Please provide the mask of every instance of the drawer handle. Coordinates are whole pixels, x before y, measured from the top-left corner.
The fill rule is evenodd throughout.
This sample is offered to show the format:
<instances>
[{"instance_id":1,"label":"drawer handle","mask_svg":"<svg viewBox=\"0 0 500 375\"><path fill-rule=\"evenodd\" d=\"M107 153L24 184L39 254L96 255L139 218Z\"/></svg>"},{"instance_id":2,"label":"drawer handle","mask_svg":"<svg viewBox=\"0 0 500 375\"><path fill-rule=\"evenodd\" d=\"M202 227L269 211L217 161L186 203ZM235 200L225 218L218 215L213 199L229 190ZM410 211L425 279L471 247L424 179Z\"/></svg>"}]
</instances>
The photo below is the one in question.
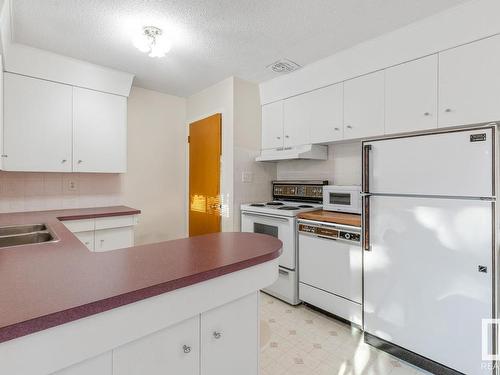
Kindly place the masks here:
<instances>
[{"instance_id":1,"label":"drawer handle","mask_svg":"<svg viewBox=\"0 0 500 375\"><path fill-rule=\"evenodd\" d=\"M213 333L213 337L216 339L220 339L222 337L222 333L217 331L214 331Z\"/></svg>"},{"instance_id":2,"label":"drawer handle","mask_svg":"<svg viewBox=\"0 0 500 375\"><path fill-rule=\"evenodd\" d=\"M189 353L190 353L192 349L191 347L187 345L183 345L183 349L184 353L188 354Z\"/></svg>"},{"instance_id":3,"label":"drawer handle","mask_svg":"<svg viewBox=\"0 0 500 375\"><path fill-rule=\"evenodd\" d=\"M279 269L279 274L282 275L283 275L288 277L289 273L290 272L284 271L286 270Z\"/></svg>"}]
</instances>

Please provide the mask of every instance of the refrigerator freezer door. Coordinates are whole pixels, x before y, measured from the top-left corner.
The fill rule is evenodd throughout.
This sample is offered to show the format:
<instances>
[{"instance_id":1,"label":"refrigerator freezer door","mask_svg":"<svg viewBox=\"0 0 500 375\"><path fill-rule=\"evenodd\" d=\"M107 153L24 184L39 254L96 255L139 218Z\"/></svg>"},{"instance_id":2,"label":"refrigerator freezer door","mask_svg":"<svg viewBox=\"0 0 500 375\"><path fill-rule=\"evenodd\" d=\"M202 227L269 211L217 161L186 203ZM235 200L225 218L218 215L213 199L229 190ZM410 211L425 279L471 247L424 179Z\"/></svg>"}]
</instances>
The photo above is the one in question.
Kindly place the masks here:
<instances>
[{"instance_id":1,"label":"refrigerator freezer door","mask_svg":"<svg viewBox=\"0 0 500 375\"><path fill-rule=\"evenodd\" d=\"M493 148L494 144L492 127L472 130L466 130L375 141L363 143L372 147L369 153L369 189L371 193L460 196L473 197L489 197L494 196L493 183Z\"/></svg>"},{"instance_id":2,"label":"refrigerator freezer door","mask_svg":"<svg viewBox=\"0 0 500 375\"><path fill-rule=\"evenodd\" d=\"M493 203L479 200L466 200L375 196L371 198L371 251L364 253L364 328L369 333L466 374L483 374L481 355L481 319L492 317L492 237ZM480 267L486 267L486 272L480 272Z\"/></svg>"}]
</instances>

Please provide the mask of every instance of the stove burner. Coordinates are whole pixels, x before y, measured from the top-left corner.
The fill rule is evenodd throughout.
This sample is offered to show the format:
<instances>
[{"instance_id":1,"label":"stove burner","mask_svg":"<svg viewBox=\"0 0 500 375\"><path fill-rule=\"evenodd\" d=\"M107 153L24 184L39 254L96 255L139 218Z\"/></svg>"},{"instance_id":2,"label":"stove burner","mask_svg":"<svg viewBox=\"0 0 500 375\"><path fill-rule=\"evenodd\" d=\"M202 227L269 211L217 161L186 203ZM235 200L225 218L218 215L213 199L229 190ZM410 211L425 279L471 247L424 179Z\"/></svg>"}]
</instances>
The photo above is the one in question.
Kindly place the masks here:
<instances>
[{"instance_id":1,"label":"stove burner","mask_svg":"<svg viewBox=\"0 0 500 375\"><path fill-rule=\"evenodd\" d=\"M266 205L271 206L282 206L285 204L281 202L269 202L267 203L266 204Z\"/></svg>"},{"instance_id":2,"label":"stove burner","mask_svg":"<svg viewBox=\"0 0 500 375\"><path fill-rule=\"evenodd\" d=\"M313 208L313 206L309 205L300 205L297 207L302 208Z\"/></svg>"},{"instance_id":3,"label":"stove burner","mask_svg":"<svg viewBox=\"0 0 500 375\"><path fill-rule=\"evenodd\" d=\"M282 206L284 207L280 207L277 209L282 210L298 210L299 208L295 206Z\"/></svg>"},{"instance_id":4,"label":"stove burner","mask_svg":"<svg viewBox=\"0 0 500 375\"><path fill-rule=\"evenodd\" d=\"M256 203L252 203L254 204L250 204L250 206L257 207L264 207L265 205L266 204Z\"/></svg>"}]
</instances>

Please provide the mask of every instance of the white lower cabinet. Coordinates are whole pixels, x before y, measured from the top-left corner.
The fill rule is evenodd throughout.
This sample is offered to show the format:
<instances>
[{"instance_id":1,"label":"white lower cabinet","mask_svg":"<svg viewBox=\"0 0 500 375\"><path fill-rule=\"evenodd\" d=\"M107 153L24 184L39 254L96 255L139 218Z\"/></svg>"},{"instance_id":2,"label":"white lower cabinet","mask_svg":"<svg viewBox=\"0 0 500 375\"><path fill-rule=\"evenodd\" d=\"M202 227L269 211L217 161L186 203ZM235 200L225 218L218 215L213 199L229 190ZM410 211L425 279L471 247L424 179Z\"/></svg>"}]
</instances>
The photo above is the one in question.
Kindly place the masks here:
<instances>
[{"instance_id":1,"label":"white lower cabinet","mask_svg":"<svg viewBox=\"0 0 500 375\"><path fill-rule=\"evenodd\" d=\"M120 347L113 350L113 375L163 375L167 374L178 375L258 375L259 332L258 299L258 293L256 292L237 300L211 310Z\"/></svg>"},{"instance_id":2,"label":"white lower cabinet","mask_svg":"<svg viewBox=\"0 0 500 375\"><path fill-rule=\"evenodd\" d=\"M71 220L62 223L91 251L101 252L134 246L134 226L137 222L137 215L123 215L119 216L105 217L93 219Z\"/></svg>"},{"instance_id":3,"label":"white lower cabinet","mask_svg":"<svg viewBox=\"0 0 500 375\"><path fill-rule=\"evenodd\" d=\"M110 351L105 353L77 364L71 366L62 370L56 372L51 375L113 375L113 371L112 352Z\"/></svg>"},{"instance_id":4,"label":"white lower cabinet","mask_svg":"<svg viewBox=\"0 0 500 375\"><path fill-rule=\"evenodd\" d=\"M83 231L85 232L80 232L74 233L77 238L91 251L94 251L95 249L94 231Z\"/></svg>"},{"instance_id":5,"label":"white lower cabinet","mask_svg":"<svg viewBox=\"0 0 500 375\"><path fill-rule=\"evenodd\" d=\"M95 244L94 251L99 252L106 251L133 246L134 240L134 233L132 225L127 227L115 228L99 230L95 230Z\"/></svg>"},{"instance_id":6,"label":"white lower cabinet","mask_svg":"<svg viewBox=\"0 0 500 375\"><path fill-rule=\"evenodd\" d=\"M253 293L245 297L202 314L201 319L201 375L258 375L259 330L258 325L258 293Z\"/></svg>"},{"instance_id":7,"label":"white lower cabinet","mask_svg":"<svg viewBox=\"0 0 500 375\"><path fill-rule=\"evenodd\" d=\"M198 314L197 316L133 342L113 350L113 375L164 375L168 374L177 375L194 375L199 374L200 353L199 334L200 318Z\"/></svg>"}]
</instances>

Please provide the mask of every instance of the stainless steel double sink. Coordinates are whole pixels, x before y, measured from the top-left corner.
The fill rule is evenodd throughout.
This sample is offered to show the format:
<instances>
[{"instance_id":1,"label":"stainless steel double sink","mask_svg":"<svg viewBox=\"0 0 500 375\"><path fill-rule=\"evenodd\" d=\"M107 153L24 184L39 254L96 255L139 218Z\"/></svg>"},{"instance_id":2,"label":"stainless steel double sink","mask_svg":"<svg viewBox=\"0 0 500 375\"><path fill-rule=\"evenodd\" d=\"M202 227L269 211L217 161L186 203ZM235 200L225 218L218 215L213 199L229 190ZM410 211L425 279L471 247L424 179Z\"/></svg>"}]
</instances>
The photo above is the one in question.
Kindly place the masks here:
<instances>
[{"instance_id":1,"label":"stainless steel double sink","mask_svg":"<svg viewBox=\"0 0 500 375\"><path fill-rule=\"evenodd\" d=\"M55 238L51 232L45 224L31 224L29 225L16 225L0 227L0 247L6 247L22 245L42 243L55 241Z\"/></svg>"}]
</instances>

